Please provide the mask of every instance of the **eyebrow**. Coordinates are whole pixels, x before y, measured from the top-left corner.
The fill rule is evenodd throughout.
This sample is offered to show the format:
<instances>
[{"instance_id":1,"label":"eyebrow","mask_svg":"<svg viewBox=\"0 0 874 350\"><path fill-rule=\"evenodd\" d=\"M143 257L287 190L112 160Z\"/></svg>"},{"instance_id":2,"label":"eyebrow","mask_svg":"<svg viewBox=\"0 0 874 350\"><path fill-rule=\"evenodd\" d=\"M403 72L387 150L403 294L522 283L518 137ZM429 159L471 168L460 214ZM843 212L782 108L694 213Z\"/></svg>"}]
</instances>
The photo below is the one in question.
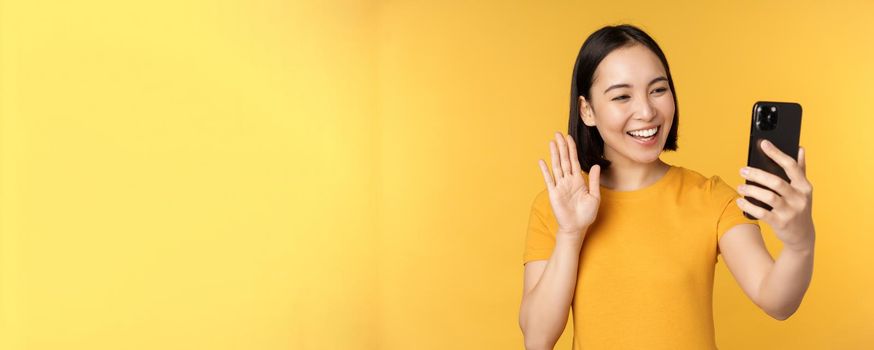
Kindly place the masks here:
<instances>
[{"instance_id":1,"label":"eyebrow","mask_svg":"<svg viewBox=\"0 0 874 350\"><path fill-rule=\"evenodd\" d=\"M632 86L629 84L616 84L607 88L604 92L605 94L610 90L616 88L629 88ZM651 85L657 82L662 81L666 81L668 80L665 76L661 76L654 79L647 84Z\"/></svg>"}]
</instances>

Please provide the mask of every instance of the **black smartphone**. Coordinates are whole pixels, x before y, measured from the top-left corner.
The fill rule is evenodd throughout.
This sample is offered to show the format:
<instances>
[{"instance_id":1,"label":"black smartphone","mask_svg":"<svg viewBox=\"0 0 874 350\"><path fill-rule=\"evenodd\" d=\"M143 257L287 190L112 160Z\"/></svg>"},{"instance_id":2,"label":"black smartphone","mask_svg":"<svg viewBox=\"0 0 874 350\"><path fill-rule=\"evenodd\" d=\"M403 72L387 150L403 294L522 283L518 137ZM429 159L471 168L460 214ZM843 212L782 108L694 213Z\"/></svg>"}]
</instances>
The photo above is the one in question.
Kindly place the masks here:
<instances>
[{"instance_id":1,"label":"black smartphone","mask_svg":"<svg viewBox=\"0 0 874 350\"><path fill-rule=\"evenodd\" d=\"M788 182L790 181L782 167L765 154L761 147L761 141L768 140L784 153L797 160L801 126L802 109L800 104L791 102L774 102L760 101L753 104L747 166L764 170L781 178ZM748 201L767 210L772 210L770 206L752 197L744 196ZM758 186L776 192L763 185L747 180L745 184ZM745 216L750 219L759 219L744 211Z\"/></svg>"}]
</instances>

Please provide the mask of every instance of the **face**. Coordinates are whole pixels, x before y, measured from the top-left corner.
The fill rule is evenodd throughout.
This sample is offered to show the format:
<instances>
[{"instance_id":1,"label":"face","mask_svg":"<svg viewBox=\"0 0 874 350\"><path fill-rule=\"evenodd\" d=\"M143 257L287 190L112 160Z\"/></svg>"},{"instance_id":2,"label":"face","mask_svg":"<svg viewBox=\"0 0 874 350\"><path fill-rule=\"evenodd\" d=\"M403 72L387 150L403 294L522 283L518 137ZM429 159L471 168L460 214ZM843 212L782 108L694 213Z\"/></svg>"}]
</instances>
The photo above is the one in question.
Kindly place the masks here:
<instances>
[{"instance_id":1,"label":"face","mask_svg":"<svg viewBox=\"0 0 874 350\"><path fill-rule=\"evenodd\" d=\"M581 118L586 125L596 127L605 143L604 152L605 158L615 163L650 163L657 160L664 147L672 125L675 106L665 70L659 58L649 49L642 45L635 45L617 49L608 54L600 63L596 69L590 94L590 100L580 97L581 109Z\"/></svg>"}]
</instances>

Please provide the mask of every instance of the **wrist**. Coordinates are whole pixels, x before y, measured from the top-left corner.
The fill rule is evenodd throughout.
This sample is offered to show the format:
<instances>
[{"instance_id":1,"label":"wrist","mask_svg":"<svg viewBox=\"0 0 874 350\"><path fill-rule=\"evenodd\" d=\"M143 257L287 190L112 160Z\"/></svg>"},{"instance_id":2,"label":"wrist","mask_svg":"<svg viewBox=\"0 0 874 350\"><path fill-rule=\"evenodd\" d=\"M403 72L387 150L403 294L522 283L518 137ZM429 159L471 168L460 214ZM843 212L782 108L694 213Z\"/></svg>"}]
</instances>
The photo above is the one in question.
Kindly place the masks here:
<instances>
[{"instance_id":1,"label":"wrist","mask_svg":"<svg viewBox=\"0 0 874 350\"><path fill-rule=\"evenodd\" d=\"M813 252L815 244L815 237L812 233L809 238L800 242L789 244L784 244L784 249L790 250L794 253L805 254L809 254Z\"/></svg>"},{"instance_id":2,"label":"wrist","mask_svg":"<svg viewBox=\"0 0 874 350\"><path fill-rule=\"evenodd\" d=\"M559 229L556 234L556 238L557 242L560 241L564 241L570 243L582 242L587 232L587 227L578 231L572 230Z\"/></svg>"}]
</instances>

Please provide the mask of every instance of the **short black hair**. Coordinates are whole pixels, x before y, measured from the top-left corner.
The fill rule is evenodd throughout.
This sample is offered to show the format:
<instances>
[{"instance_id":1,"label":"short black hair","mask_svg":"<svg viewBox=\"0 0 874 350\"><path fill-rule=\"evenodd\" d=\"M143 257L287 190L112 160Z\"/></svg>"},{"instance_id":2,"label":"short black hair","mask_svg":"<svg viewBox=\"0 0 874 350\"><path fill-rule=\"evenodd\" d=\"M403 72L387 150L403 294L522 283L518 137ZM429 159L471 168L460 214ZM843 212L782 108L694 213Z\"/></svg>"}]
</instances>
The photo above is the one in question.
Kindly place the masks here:
<instances>
[{"instance_id":1,"label":"short black hair","mask_svg":"<svg viewBox=\"0 0 874 350\"><path fill-rule=\"evenodd\" d=\"M620 48L640 44L650 49L659 59L663 65L666 72L669 85L673 96L675 108L672 125L663 150L677 151L677 131L679 123L679 116L677 102L677 96L667 60L659 45L649 35L639 28L632 25L623 24L614 26L606 26L592 33L585 41L581 47L574 66L571 88L568 134L573 137L576 144L578 157L583 170L589 172L592 165L599 164L602 170L609 167L610 161L604 158L604 142L596 127L590 127L581 122L579 97L583 96L590 102L590 92L595 71L600 62L611 52Z\"/></svg>"}]
</instances>

